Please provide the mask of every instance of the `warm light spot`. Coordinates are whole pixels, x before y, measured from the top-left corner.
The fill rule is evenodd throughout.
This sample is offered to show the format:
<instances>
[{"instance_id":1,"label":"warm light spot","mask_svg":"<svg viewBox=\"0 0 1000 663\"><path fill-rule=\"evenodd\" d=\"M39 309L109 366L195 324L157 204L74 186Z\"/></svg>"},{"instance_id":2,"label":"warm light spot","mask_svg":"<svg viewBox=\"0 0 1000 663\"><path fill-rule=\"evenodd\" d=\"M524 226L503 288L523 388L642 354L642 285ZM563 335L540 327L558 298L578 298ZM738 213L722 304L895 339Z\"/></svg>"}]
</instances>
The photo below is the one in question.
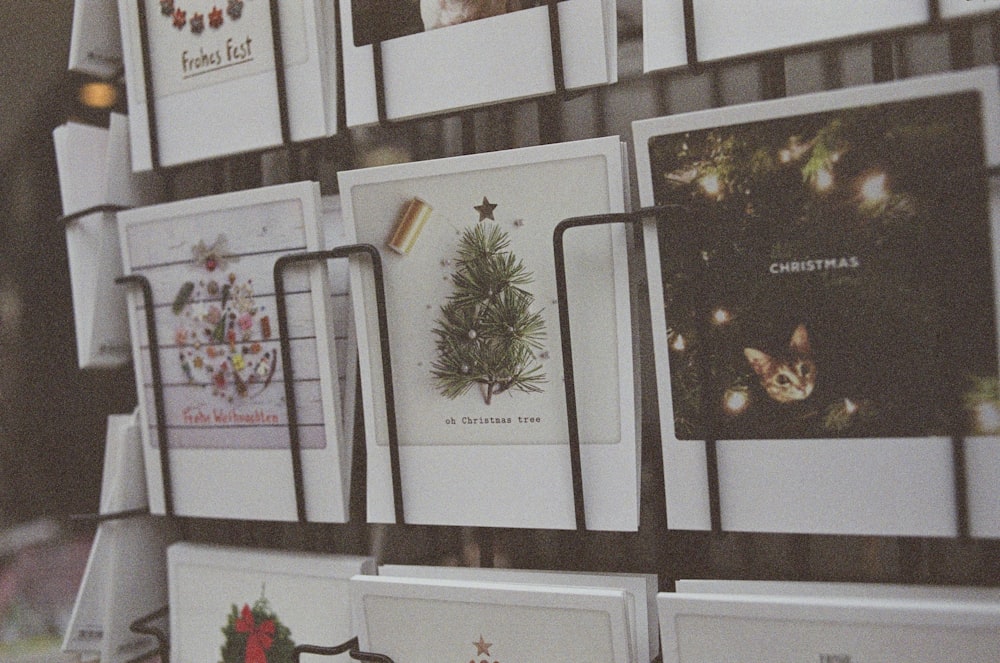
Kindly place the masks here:
<instances>
[{"instance_id":1,"label":"warm light spot","mask_svg":"<svg viewBox=\"0 0 1000 663\"><path fill-rule=\"evenodd\" d=\"M789 163L792 159L792 153L790 149L785 148L779 151L779 158L782 163Z\"/></svg>"},{"instance_id":2,"label":"warm light spot","mask_svg":"<svg viewBox=\"0 0 1000 663\"><path fill-rule=\"evenodd\" d=\"M865 202L874 203L880 202L886 199L889 194L886 185L886 181L887 177L885 173L876 173L867 177L861 184L861 193L862 197Z\"/></svg>"},{"instance_id":3,"label":"warm light spot","mask_svg":"<svg viewBox=\"0 0 1000 663\"><path fill-rule=\"evenodd\" d=\"M818 191L827 191L834 185L834 178L832 172L827 168L821 168L816 174L814 185Z\"/></svg>"},{"instance_id":4,"label":"warm light spot","mask_svg":"<svg viewBox=\"0 0 1000 663\"><path fill-rule=\"evenodd\" d=\"M104 109L112 107L117 102L117 92L115 88L112 84L105 82L88 82L81 86L78 93L79 101L84 105L91 108Z\"/></svg>"},{"instance_id":5,"label":"warm light spot","mask_svg":"<svg viewBox=\"0 0 1000 663\"><path fill-rule=\"evenodd\" d=\"M858 405L856 404L848 398L844 398L844 409L847 414L851 415L855 413L858 409Z\"/></svg>"},{"instance_id":6,"label":"warm light spot","mask_svg":"<svg viewBox=\"0 0 1000 663\"><path fill-rule=\"evenodd\" d=\"M746 410L749 404L749 397L747 392L743 389L728 389L724 395L724 408L730 414L738 414Z\"/></svg>"},{"instance_id":7,"label":"warm light spot","mask_svg":"<svg viewBox=\"0 0 1000 663\"><path fill-rule=\"evenodd\" d=\"M704 176L699 180L699 184L704 192L710 196L716 197L720 196L722 187L721 183L717 175L713 173L711 173Z\"/></svg>"},{"instance_id":8,"label":"warm light spot","mask_svg":"<svg viewBox=\"0 0 1000 663\"><path fill-rule=\"evenodd\" d=\"M670 344L671 349L678 352L683 352L686 348L686 343L684 337L680 334L676 334Z\"/></svg>"},{"instance_id":9,"label":"warm light spot","mask_svg":"<svg viewBox=\"0 0 1000 663\"><path fill-rule=\"evenodd\" d=\"M727 310L723 308L717 308L712 314L712 320L715 324L720 325L726 324L731 321L732 317L731 313Z\"/></svg>"}]
</instances>

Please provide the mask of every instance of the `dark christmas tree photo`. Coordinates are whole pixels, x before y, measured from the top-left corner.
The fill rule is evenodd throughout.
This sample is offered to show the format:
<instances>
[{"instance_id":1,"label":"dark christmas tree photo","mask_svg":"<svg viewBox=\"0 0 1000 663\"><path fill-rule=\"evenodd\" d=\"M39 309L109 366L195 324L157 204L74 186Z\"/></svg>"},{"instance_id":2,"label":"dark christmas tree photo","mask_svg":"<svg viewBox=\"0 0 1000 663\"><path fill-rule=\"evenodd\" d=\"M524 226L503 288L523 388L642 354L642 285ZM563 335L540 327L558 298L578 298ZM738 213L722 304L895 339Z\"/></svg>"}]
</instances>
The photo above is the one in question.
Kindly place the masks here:
<instances>
[{"instance_id":1,"label":"dark christmas tree photo","mask_svg":"<svg viewBox=\"0 0 1000 663\"><path fill-rule=\"evenodd\" d=\"M510 238L498 225L481 222L463 233L459 243L456 270L451 276L454 290L441 310L435 329L437 358L432 365L432 372L438 391L449 399L454 399L474 388L478 389L485 404L489 405L497 394L516 392L541 392L546 379L536 355L543 348L544 322L539 312L532 310L534 297L526 288L534 278L520 259L508 250Z\"/></svg>"},{"instance_id":2,"label":"dark christmas tree photo","mask_svg":"<svg viewBox=\"0 0 1000 663\"><path fill-rule=\"evenodd\" d=\"M650 141L656 202L676 204L679 211L660 226L660 246L675 429L678 439L754 439L860 437L911 437L1000 430L991 246L979 100L976 94L890 103L662 136Z\"/></svg>"}]
</instances>

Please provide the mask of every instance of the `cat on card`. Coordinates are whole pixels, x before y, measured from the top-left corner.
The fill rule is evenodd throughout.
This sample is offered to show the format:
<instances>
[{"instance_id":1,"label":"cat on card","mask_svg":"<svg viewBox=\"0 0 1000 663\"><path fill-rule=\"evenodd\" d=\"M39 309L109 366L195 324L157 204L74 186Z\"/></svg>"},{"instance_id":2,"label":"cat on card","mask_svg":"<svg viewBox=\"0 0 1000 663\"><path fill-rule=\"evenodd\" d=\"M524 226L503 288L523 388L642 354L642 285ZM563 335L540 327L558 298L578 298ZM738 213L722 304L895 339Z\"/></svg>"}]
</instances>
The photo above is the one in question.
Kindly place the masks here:
<instances>
[{"instance_id":1,"label":"cat on card","mask_svg":"<svg viewBox=\"0 0 1000 663\"><path fill-rule=\"evenodd\" d=\"M769 398L779 403L788 403L805 400L811 395L816 384L817 367L813 357L807 329L804 324L799 324L793 332L786 353L771 355L759 349L748 347L744 349L744 353Z\"/></svg>"},{"instance_id":2,"label":"cat on card","mask_svg":"<svg viewBox=\"0 0 1000 663\"><path fill-rule=\"evenodd\" d=\"M425 30L430 30L503 14L523 8L521 0L420 0L420 11Z\"/></svg>"}]
</instances>

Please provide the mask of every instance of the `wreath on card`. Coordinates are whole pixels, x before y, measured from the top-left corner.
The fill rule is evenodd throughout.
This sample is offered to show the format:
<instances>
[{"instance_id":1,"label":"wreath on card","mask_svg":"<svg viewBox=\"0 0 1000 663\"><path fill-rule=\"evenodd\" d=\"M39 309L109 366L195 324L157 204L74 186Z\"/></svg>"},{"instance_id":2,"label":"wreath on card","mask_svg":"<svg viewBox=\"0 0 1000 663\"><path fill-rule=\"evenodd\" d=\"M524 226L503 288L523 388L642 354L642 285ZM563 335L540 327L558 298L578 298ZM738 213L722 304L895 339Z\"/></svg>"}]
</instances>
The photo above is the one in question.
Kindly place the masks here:
<instances>
[{"instance_id":1,"label":"wreath on card","mask_svg":"<svg viewBox=\"0 0 1000 663\"><path fill-rule=\"evenodd\" d=\"M192 33L198 35L202 33L206 26L206 15L195 11L189 18L186 10L175 4L175 0L159 0L161 15L170 19L174 28L182 31L187 25ZM228 0L225 12L215 4L207 14L207 24L209 28L218 30L224 24L226 15L231 20L235 21L241 18L244 4L244 0Z\"/></svg>"},{"instance_id":2,"label":"wreath on card","mask_svg":"<svg viewBox=\"0 0 1000 663\"><path fill-rule=\"evenodd\" d=\"M193 261L196 270L202 273L199 279L186 281L180 287L171 306L175 318L174 341L178 349L178 361L188 383L210 387L215 395L229 402L254 397L268 388L276 371L278 358L276 349L265 350L263 343L272 337L271 321L263 306L256 301L252 279L240 280L234 271L224 272L229 264L238 260L226 252L227 241L225 235L221 235L209 246L202 240L192 247Z\"/></svg>"},{"instance_id":3,"label":"wreath on card","mask_svg":"<svg viewBox=\"0 0 1000 663\"><path fill-rule=\"evenodd\" d=\"M224 643L221 648L221 663L292 663L295 644L291 637L291 630L282 623L265 598L263 594L251 606L245 603L240 609L236 604L232 605L226 624L221 630L225 638Z\"/></svg>"}]
</instances>

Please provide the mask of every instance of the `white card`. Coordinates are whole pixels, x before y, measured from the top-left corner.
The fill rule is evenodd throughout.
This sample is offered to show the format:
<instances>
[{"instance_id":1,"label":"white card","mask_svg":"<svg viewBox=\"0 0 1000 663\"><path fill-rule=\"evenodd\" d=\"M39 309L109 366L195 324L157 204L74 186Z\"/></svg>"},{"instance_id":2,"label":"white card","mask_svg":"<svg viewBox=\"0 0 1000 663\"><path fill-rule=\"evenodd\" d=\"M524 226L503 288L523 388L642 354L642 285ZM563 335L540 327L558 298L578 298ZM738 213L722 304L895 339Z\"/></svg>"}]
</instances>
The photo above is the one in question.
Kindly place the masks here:
<instances>
[{"instance_id":1,"label":"white card","mask_svg":"<svg viewBox=\"0 0 1000 663\"><path fill-rule=\"evenodd\" d=\"M753 659L785 663L808 660L826 663L850 663L854 661L909 661L927 663L944 660L983 663L995 661L1000 654L1000 606L994 603L840 597L819 597L663 593L658 596L664 663L734 663Z\"/></svg>"},{"instance_id":2,"label":"white card","mask_svg":"<svg viewBox=\"0 0 1000 663\"><path fill-rule=\"evenodd\" d=\"M547 6L540 6L401 36L382 42L387 119L396 120L547 94L555 91L555 86ZM564 79L567 90L608 84L617 81L617 29L614 3L597 0L564 0L558 3ZM358 45L352 18L352 0L339 0L341 9L348 127L378 122L372 45ZM512 54L516 54L517 66L510 66ZM452 10L441 2L441 13Z\"/></svg>"},{"instance_id":3,"label":"white card","mask_svg":"<svg viewBox=\"0 0 1000 663\"><path fill-rule=\"evenodd\" d=\"M635 660L631 649L624 595L620 590L538 586L498 583L359 576L351 580L352 607L360 650L385 655L396 661L519 661L563 660L584 663L624 663Z\"/></svg>"},{"instance_id":4,"label":"white card","mask_svg":"<svg viewBox=\"0 0 1000 663\"><path fill-rule=\"evenodd\" d=\"M353 637L349 585L351 576L375 572L374 559L362 557L234 548L179 542L168 549L171 656L171 662L231 660L291 660L291 650L298 645L337 646ZM345 654L332 660L349 661Z\"/></svg>"},{"instance_id":5,"label":"white card","mask_svg":"<svg viewBox=\"0 0 1000 663\"><path fill-rule=\"evenodd\" d=\"M142 275L151 282L163 373L164 415L174 507L176 515L289 521L297 518L284 381L287 369L281 356L279 338L289 337L307 520L342 523L346 518L351 449L342 437L328 271L325 262L291 265L284 272L289 329L279 328L272 268L280 257L324 247L319 220L319 195L316 183L303 182L152 206L120 213L119 226L126 274ZM129 292L129 312L152 511L161 514L166 508L144 307L137 289Z\"/></svg>"},{"instance_id":6,"label":"white card","mask_svg":"<svg viewBox=\"0 0 1000 663\"><path fill-rule=\"evenodd\" d=\"M1000 5L994 0L981 0L977 1L963 0L938 0L938 5L941 17L945 19L957 18L979 14L1000 11Z\"/></svg>"},{"instance_id":7,"label":"white card","mask_svg":"<svg viewBox=\"0 0 1000 663\"><path fill-rule=\"evenodd\" d=\"M925 24L930 20L929 3L925 0L804 0L772 0L762 3L743 0L693 0L695 42L698 61L705 62L816 43ZM643 27L644 71L649 72L664 69L682 67L688 64L682 0L643 0Z\"/></svg>"},{"instance_id":8,"label":"white card","mask_svg":"<svg viewBox=\"0 0 1000 663\"><path fill-rule=\"evenodd\" d=\"M649 574L626 574L618 573L598 574L578 572L557 572L493 568L443 567L398 565L380 565L378 575L383 576L508 583L565 587L589 587L624 590L628 617L631 630L631 645L636 654L636 661L645 663L654 659L659 653L659 633L656 610L657 576Z\"/></svg>"},{"instance_id":9,"label":"white card","mask_svg":"<svg viewBox=\"0 0 1000 663\"><path fill-rule=\"evenodd\" d=\"M844 597L903 600L968 602L972 601L997 602L1000 598L1000 589L994 588L933 585L898 585L874 583L737 580L683 579L675 582L676 593L685 594L736 594L798 596L826 598Z\"/></svg>"},{"instance_id":10,"label":"white card","mask_svg":"<svg viewBox=\"0 0 1000 663\"><path fill-rule=\"evenodd\" d=\"M116 0L75 0L71 33L68 70L106 79L114 77L122 68L122 56L117 5Z\"/></svg>"},{"instance_id":11,"label":"white card","mask_svg":"<svg viewBox=\"0 0 1000 663\"><path fill-rule=\"evenodd\" d=\"M99 652L101 660L124 663L157 648L153 638L130 633L129 624L166 604L166 577L165 548L174 535L166 521L148 516L139 516L101 522L98 526L62 647L64 651ZM142 470L142 446L137 413L127 415L110 415L108 421L101 494L100 514L109 514L147 508L146 488Z\"/></svg>"},{"instance_id":12,"label":"white card","mask_svg":"<svg viewBox=\"0 0 1000 663\"><path fill-rule=\"evenodd\" d=\"M378 246L384 268L405 520L409 523L511 527L573 528L575 524L552 243L553 228L564 218L623 209L621 146L615 137L340 173L340 188L350 240ZM587 523L588 528L634 530L638 522L638 466L633 395L631 332L623 229L604 227L572 231L566 235L566 259ZM368 518L374 522L393 522L393 498L381 359L373 289L366 259L352 263L368 454ZM510 324L490 329L476 321L471 332L455 332L443 309L467 273L458 256L463 245L492 236L509 247L495 252L488 262L517 270L526 298L497 282L498 302L507 302ZM402 254L385 247L394 235L409 252ZM470 306L451 312L478 317ZM482 354L489 345L498 355Z\"/></svg>"},{"instance_id":13,"label":"white card","mask_svg":"<svg viewBox=\"0 0 1000 663\"><path fill-rule=\"evenodd\" d=\"M53 135L63 214L69 215L97 206L106 204L108 155L109 130L99 127L80 123L70 122L53 129Z\"/></svg>"},{"instance_id":14,"label":"white card","mask_svg":"<svg viewBox=\"0 0 1000 663\"><path fill-rule=\"evenodd\" d=\"M655 225L647 225L645 237L660 404L668 525L676 529L709 529L710 511L705 430L717 426L721 527L727 530L934 536L955 536L957 524L950 437L938 422L960 415L970 449L982 439L982 451L995 471L997 439L988 416L997 406L987 387L996 383L996 324L992 317L992 272L995 268L983 167L1000 162L996 115L1000 106L996 70L989 68L637 122L633 124L642 205L680 202L674 221L689 221L684 234L658 238ZM964 258L925 264L903 289L901 255L943 255L935 232L962 233L951 245L966 246ZM994 490L980 483L978 460L969 459L971 532L986 535L980 516ZM794 362L799 396L777 390L780 371L759 371L753 350ZM696 364L716 375L709 419L693 413ZM691 284L706 283L691 270L708 263L716 283L692 300L698 286L679 284L677 277L694 273ZM963 320L935 343L919 340L949 314ZM736 255L722 243L695 247L705 219L717 218L710 235L727 238ZM725 172L698 155L708 141L718 141L718 157L733 156ZM940 170L940 157L926 157L936 148L944 153L954 180L919 179ZM698 354L702 336L717 344L715 353ZM971 364L971 382L960 382L953 372ZM706 325L697 331L698 306L705 307ZM755 232L725 234L743 222ZM910 225L888 225L889 218L912 219ZM913 233L903 242L896 229ZM726 178L745 177L737 187ZM909 322L922 315L923 326Z\"/></svg>"}]
</instances>

